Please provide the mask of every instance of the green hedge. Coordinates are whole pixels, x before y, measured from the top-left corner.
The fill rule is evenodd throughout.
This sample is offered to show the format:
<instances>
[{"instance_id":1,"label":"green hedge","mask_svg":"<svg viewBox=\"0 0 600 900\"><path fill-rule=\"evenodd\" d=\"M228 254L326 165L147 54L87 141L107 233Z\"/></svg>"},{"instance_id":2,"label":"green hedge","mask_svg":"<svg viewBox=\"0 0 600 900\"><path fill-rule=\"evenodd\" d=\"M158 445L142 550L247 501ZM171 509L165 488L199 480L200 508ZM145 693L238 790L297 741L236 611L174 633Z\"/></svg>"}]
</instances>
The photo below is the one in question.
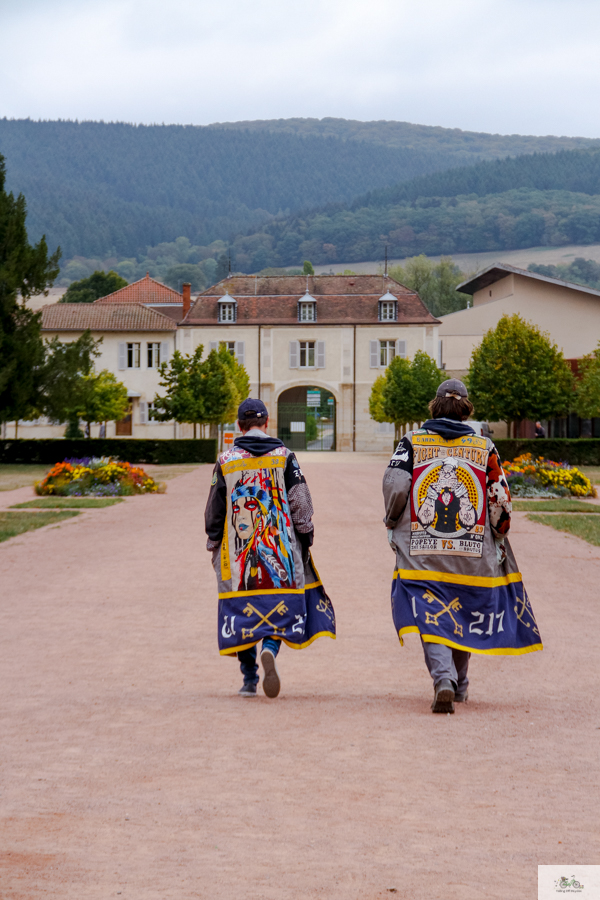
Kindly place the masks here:
<instances>
[{"instance_id":1,"label":"green hedge","mask_svg":"<svg viewBox=\"0 0 600 900\"><path fill-rule=\"evenodd\" d=\"M107 439L22 439L0 440L0 463L9 464L19 463L52 464L66 459L75 458L111 456L131 463L162 464L187 463L214 463L217 455L217 441L213 439L179 439L162 440L109 438Z\"/></svg>"},{"instance_id":2,"label":"green hedge","mask_svg":"<svg viewBox=\"0 0 600 900\"><path fill-rule=\"evenodd\" d=\"M558 462L566 462L572 465L600 465L600 439L589 438L578 438L572 439L562 438L541 438L539 439L500 439L495 441L496 446L503 460L510 461L521 454L528 453Z\"/></svg>"}]
</instances>

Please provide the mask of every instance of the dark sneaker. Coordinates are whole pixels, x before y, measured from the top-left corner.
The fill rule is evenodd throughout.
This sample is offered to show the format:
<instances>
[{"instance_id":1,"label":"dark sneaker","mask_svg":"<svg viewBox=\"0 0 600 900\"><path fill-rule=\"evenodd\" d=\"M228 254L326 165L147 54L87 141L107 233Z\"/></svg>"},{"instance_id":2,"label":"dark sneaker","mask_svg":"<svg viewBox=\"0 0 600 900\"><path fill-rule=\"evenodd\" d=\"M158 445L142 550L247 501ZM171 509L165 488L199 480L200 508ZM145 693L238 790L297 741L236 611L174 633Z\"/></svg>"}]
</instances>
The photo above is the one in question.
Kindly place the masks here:
<instances>
[{"instance_id":1,"label":"dark sneaker","mask_svg":"<svg viewBox=\"0 0 600 900\"><path fill-rule=\"evenodd\" d=\"M237 695L245 698L250 697L256 697L257 693L257 685L253 683L245 683L239 691Z\"/></svg>"},{"instance_id":2,"label":"dark sneaker","mask_svg":"<svg viewBox=\"0 0 600 900\"><path fill-rule=\"evenodd\" d=\"M280 691L281 684L273 652L269 648L264 648L261 653L260 660L264 670L263 689L266 696L272 699L277 697Z\"/></svg>"},{"instance_id":3,"label":"dark sneaker","mask_svg":"<svg viewBox=\"0 0 600 900\"><path fill-rule=\"evenodd\" d=\"M444 679L435 687L435 696L431 708L433 713L454 713L455 688L453 684L450 680Z\"/></svg>"},{"instance_id":4,"label":"dark sneaker","mask_svg":"<svg viewBox=\"0 0 600 900\"><path fill-rule=\"evenodd\" d=\"M462 703L466 703L468 700L468 690L465 689L463 692L456 692L455 695L454 702Z\"/></svg>"}]
</instances>

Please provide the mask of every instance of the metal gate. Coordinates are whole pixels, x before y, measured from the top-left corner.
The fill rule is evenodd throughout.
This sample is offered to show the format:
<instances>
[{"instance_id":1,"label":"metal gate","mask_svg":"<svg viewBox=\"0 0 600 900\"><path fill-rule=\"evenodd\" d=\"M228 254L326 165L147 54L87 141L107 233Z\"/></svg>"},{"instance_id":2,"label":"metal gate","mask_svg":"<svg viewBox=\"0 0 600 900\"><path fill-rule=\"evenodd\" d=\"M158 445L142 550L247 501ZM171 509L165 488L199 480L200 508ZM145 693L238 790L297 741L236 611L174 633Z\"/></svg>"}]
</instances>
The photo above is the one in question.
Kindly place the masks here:
<instances>
[{"instance_id":1,"label":"metal gate","mask_svg":"<svg viewBox=\"0 0 600 900\"><path fill-rule=\"evenodd\" d=\"M326 389L311 387L290 389L281 395L278 404L278 436L289 449L295 451L314 451L335 450L336 438L336 405L334 396Z\"/></svg>"}]
</instances>

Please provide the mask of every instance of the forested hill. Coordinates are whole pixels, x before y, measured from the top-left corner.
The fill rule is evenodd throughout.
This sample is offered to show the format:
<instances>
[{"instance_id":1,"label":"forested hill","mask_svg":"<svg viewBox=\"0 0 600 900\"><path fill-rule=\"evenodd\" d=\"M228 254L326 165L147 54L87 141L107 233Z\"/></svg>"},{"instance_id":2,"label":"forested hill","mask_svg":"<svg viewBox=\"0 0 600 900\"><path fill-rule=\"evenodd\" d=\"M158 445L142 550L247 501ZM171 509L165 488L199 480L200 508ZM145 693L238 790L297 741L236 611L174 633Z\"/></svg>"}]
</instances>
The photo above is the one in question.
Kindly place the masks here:
<instances>
[{"instance_id":1,"label":"forested hill","mask_svg":"<svg viewBox=\"0 0 600 900\"><path fill-rule=\"evenodd\" d=\"M428 197L449 197L472 194L480 196L508 191L517 188L533 188L539 190L564 190L595 195L600 193L600 148L588 150L563 151L555 153L537 153L499 160L482 162L420 177L409 182L372 192L354 201L352 205L356 208L364 206L387 206Z\"/></svg>"},{"instance_id":2,"label":"forested hill","mask_svg":"<svg viewBox=\"0 0 600 900\"><path fill-rule=\"evenodd\" d=\"M586 244L600 242L600 152L593 150L575 150L549 154L538 154L491 162L486 162L429 175L392 188L369 193L343 207L322 208L307 215L294 215L270 223L253 234L237 238L234 245L242 261L248 258L249 249L260 244L270 266L294 265L304 257L318 264L382 259L387 245L389 256L405 257L423 253L430 255L508 250L544 245Z\"/></svg>"},{"instance_id":3,"label":"forested hill","mask_svg":"<svg viewBox=\"0 0 600 900\"><path fill-rule=\"evenodd\" d=\"M262 226L275 216L334 203L350 203L356 196L470 161L518 153L593 145L600 142L579 138L486 135L396 122L359 122L340 119L299 119L217 124L213 126L141 126L95 122L39 122L4 119L0 121L0 151L6 158L8 188L27 197L29 236L35 241L45 232L50 247L62 246L64 260L76 255L99 258L144 256L146 248L184 236L195 245L206 245L216 239L230 240L233 236Z\"/></svg>"},{"instance_id":4,"label":"forested hill","mask_svg":"<svg viewBox=\"0 0 600 900\"><path fill-rule=\"evenodd\" d=\"M328 117L323 119L307 118L245 121L215 124L208 127L219 129L323 136L349 140L364 141L387 146L429 151L434 147L446 153L454 165L471 162L475 159L492 159L515 155L594 147L600 147L600 140L578 137L539 136L531 135L506 135L471 132L437 126L428 126L390 120L362 121Z\"/></svg>"},{"instance_id":5,"label":"forested hill","mask_svg":"<svg viewBox=\"0 0 600 900\"><path fill-rule=\"evenodd\" d=\"M357 194L453 165L452 155L433 141L431 147L415 149L343 139L330 135L281 133L189 126L143 126L90 122L39 122L4 119L0 121L0 151L6 159L8 189L25 194L29 210L28 227L33 241L45 233L51 248L61 244L64 259L74 256L132 256L144 252L147 247L185 235L195 244L205 245L218 238L224 239L269 220L274 215L353 199Z\"/></svg>"}]
</instances>

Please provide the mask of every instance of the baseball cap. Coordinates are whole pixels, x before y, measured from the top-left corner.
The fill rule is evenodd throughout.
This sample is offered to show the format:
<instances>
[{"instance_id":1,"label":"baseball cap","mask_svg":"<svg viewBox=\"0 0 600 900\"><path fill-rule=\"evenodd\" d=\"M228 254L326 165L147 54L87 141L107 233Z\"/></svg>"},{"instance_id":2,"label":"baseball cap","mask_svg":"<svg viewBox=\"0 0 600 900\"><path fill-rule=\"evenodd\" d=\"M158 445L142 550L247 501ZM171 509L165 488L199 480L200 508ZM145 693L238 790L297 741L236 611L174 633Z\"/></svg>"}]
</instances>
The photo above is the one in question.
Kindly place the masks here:
<instances>
[{"instance_id":1,"label":"baseball cap","mask_svg":"<svg viewBox=\"0 0 600 900\"><path fill-rule=\"evenodd\" d=\"M237 417L239 422L255 418L263 418L266 420L268 417L268 410L264 403L259 399L248 398L241 403L238 409Z\"/></svg>"},{"instance_id":2,"label":"baseball cap","mask_svg":"<svg viewBox=\"0 0 600 900\"><path fill-rule=\"evenodd\" d=\"M448 379L441 384L438 388L436 394L437 397L447 397L451 396L459 398L468 398L468 393L464 383L457 379Z\"/></svg>"}]
</instances>

